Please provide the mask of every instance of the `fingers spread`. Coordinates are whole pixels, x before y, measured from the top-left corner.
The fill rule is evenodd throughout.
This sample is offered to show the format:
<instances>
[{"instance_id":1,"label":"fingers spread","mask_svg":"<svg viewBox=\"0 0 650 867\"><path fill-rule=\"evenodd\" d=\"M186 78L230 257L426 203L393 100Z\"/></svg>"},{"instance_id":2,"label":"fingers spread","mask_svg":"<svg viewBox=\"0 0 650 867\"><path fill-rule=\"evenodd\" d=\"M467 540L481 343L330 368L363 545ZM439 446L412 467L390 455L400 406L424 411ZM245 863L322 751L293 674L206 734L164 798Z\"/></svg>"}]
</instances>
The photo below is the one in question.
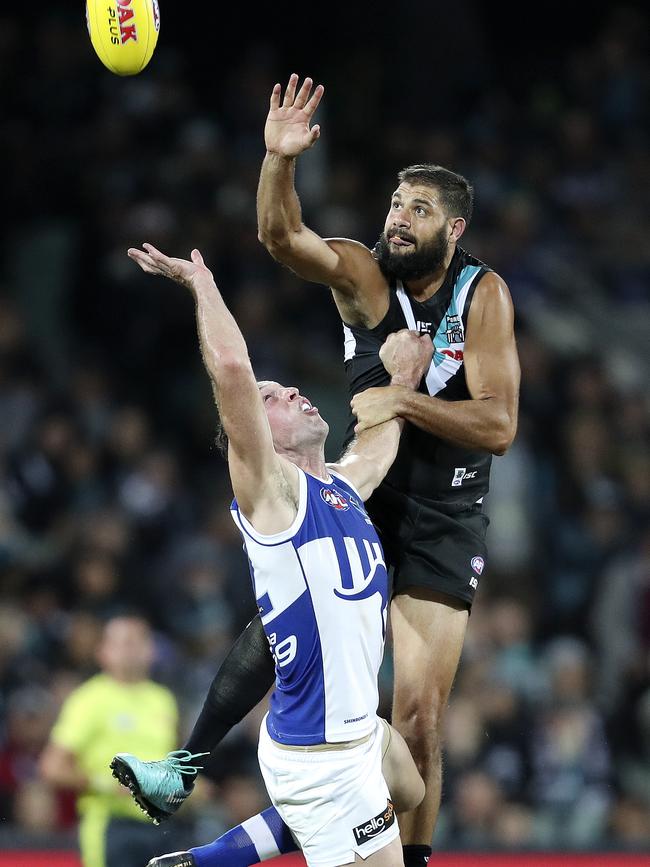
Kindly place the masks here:
<instances>
[{"instance_id":1,"label":"fingers spread","mask_svg":"<svg viewBox=\"0 0 650 867\"><path fill-rule=\"evenodd\" d=\"M275 110L279 108L280 102L281 86L280 84L276 84L273 89L270 99L270 110Z\"/></svg>"},{"instance_id":2,"label":"fingers spread","mask_svg":"<svg viewBox=\"0 0 650 867\"><path fill-rule=\"evenodd\" d=\"M143 243L143 247L147 252L154 260L158 260L163 261L167 259L167 257L151 244L147 242Z\"/></svg>"},{"instance_id":3,"label":"fingers spread","mask_svg":"<svg viewBox=\"0 0 650 867\"><path fill-rule=\"evenodd\" d=\"M322 98L324 92L324 88L322 85L318 85L314 91L311 97L305 106L305 111L311 116L316 110ZM308 79L310 82L312 81Z\"/></svg>"},{"instance_id":4,"label":"fingers spread","mask_svg":"<svg viewBox=\"0 0 650 867\"><path fill-rule=\"evenodd\" d=\"M162 274L161 270L151 258L148 254L136 249L130 248L128 252L129 257L135 261L143 271L153 274Z\"/></svg>"},{"instance_id":5,"label":"fingers spread","mask_svg":"<svg viewBox=\"0 0 650 867\"><path fill-rule=\"evenodd\" d=\"M290 77L287 87L282 105L285 107L291 107L294 103L296 88L298 80L298 75L294 73Z\"/></svg>"},{"instance_id":6,"label":"fingers spread","mask_svg":"<svg viewBox=\"0 0 650 867\"><path fill-rule=\"evenodd\" d=\"M313 83L311 78L307 77L304 81L295 99L294 104L294 108L304 108L309 98L311 92L311 88Z\"/></svg>"}]
</instances>

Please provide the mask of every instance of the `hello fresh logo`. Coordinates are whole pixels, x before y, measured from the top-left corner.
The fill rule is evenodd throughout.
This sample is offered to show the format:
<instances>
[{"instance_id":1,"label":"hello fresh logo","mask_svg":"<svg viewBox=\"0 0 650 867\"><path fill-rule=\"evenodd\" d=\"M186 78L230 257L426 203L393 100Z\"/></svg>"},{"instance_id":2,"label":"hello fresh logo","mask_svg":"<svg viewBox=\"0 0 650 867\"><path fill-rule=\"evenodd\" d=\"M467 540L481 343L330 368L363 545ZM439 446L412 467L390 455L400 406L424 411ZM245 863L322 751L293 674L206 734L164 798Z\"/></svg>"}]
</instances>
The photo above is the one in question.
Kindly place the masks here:
<instances>
[{"instance_id":1,"label":"hello fresh logo","mask_svg":"<svg viewBox=\"0 0 650 867\"><path fill-rule=\"evenodd\" d=\"M362 844L376 837L394 824L395 816L393 802L388 799L386 808L374 817L361 825L354 828L353 831L357 845Z\"/></svg>"}]
</instances>

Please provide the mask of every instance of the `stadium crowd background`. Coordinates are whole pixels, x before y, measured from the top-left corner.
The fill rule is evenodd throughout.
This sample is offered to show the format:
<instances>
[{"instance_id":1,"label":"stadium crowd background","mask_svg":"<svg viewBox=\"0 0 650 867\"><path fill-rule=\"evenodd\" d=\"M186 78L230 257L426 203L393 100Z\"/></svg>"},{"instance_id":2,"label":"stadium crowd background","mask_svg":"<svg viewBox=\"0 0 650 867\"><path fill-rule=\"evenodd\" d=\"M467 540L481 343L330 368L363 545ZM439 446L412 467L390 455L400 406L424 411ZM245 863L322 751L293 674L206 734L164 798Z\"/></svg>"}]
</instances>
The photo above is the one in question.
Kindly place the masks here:
<instances>
[{"instance_id":1,"label":"stadium crowd background","mask_svg":"<svg viewBox=\"0 0 650 867\"><path fill-rule=\"evenodd\" d=\"M650 849L650 598L649 197L647 16L635 6L602 11L571 31L547 24L524 44L498 42L499 21L481 16L478 4L459 2L448 17L417 1L405 11L399 38L394 18L350 9L344 25L315 22L308 43L262 20L244 25L243 10L225 10L217 32L195 37L180 11L163 8L160 44L147 72L126 82L108 74L91 52L81 16L73 9L33 19L12 10L0 13L3 193L0 340L0 848L73 839L72 799L52 792L38 777L37 760L64 695L96 669L93 654L103 619L127 605L146 611L157 632L156 676L176 692L188 730L219 660L254 610L245 560L230 516L227 471L214 446L215 415L208 381L200 363L191 302L179 288L141 275L124 251L148 239L173 256L201 248L243 330L257 375L298 384L331 423L330 458L342 440L346 409L341 328L325 289L301 284L272 261L256 240L255 193L269 89L294 70L325 82L321 140L299 165L298 181L306 222L322 234L351 236L372 244L379 233L397 169L412 162L435 161L464 173L476 187L475 218L464 245L504 276L515 299L523 377L519 434L510 454L495 461L489 502L491 559L476 602L448 716L444 802L435 844L439 848ZM224 742L207 783L184 811L200 843L267 805L256 763L256 712ZM383 671L384 713L390 713L390 657ZM250 40L232 31L248 25Z\"/></svg>"}]
</instances>

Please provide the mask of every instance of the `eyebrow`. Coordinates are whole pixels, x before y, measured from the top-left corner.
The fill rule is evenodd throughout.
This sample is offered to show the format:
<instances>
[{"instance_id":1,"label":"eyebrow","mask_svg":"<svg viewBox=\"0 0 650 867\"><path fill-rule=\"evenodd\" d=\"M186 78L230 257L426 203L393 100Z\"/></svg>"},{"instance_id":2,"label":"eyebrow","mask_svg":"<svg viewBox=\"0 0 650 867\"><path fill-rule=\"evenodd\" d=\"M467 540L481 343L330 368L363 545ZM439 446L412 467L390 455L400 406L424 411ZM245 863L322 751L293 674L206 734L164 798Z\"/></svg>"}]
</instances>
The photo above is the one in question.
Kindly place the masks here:
<instances>
[{"instance_id":1,"label":"eyebrow","mask_svg":"<svg viewBox=\"0 0 650 867\"><path fill-rule=\"evenodd\" d=\"M412 199L414 204L423 204L429 207L433 207L435 200L429 200L421 198ZM392 194L391 198L393 199L397 198L401 200L403 194L397 191Z\"/></svg>"}]
</instances>

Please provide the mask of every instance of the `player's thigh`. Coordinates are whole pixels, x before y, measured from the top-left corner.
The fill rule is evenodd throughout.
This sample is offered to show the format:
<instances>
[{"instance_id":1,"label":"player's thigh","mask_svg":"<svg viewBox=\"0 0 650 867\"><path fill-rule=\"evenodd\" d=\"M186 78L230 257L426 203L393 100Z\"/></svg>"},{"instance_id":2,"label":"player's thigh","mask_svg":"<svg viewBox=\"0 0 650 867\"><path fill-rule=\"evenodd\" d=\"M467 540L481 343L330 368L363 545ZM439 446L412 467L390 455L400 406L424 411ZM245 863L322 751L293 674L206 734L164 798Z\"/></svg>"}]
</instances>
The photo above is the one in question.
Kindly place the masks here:
<instances>
[{"instance_id":1,"label":"player's thigh","mask_svg":"<svg viewBox=\"0 0 650 867\"><path fill-rule=\"evenodd\" d=\"M423 799L425 792L425 787L409 749L404 739L397 730L382 719L385 728L384 735L382 769L383 775L391 795L395 810L397 814L414 809Z\"/></svg>"},{"instance_id":2,"label":"player's thigh","mask_svg":"<svg viewBox=\"0 0 650 867\"><path fill-rule=\"evenodd\" d=\"M398 836L386 846L364 859L357 854L354 863L362 864L366 867L403 867L404 864L401 840Z\"/></svg>"},{"instance_id":3,"label":"player's thigh","mask_svg":"<svg viewBox=\"0 0 650 867\"><path fill-rule=\"evenodd\" d=\"M398 717L403 713L412 713L422 708L434 708L439 710L447 701L461 654L469 616L466 605L462 601L424 587L407 586L404 591L394 597L391 607L391 621L393 637L394 675L394 714Z\"/></svg>"}]
</instances>

